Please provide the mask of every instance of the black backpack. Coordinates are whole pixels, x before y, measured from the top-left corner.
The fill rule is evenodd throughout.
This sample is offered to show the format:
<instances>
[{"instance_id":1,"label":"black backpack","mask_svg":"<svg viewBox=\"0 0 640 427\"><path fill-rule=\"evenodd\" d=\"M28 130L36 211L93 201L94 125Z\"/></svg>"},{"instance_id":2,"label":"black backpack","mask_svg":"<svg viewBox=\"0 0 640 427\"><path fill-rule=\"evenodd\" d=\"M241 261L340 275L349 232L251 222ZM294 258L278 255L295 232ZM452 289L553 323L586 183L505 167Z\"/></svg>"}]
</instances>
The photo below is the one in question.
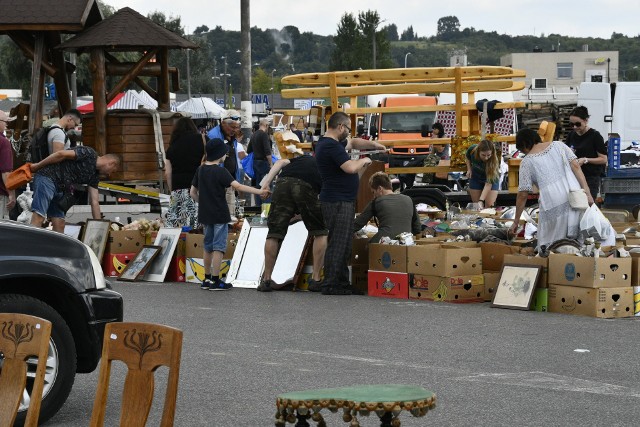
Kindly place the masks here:
<instances>
[{"instance_id":1,"label":"black backpack","mask_svg":"<svg viewBox=\"0 0 640 427\"><path fill-rule=\"evenodd\" d=\"M35 163L39 162L45 158L49 156L48 138L48 134L51 129L56 128L60 129L64 131L59 125L53 125L41 128L36 131L30 145L29 150L29 157L28 161ZM65 142L68 137L65 133Z\"/></svg>"}]
</instances>

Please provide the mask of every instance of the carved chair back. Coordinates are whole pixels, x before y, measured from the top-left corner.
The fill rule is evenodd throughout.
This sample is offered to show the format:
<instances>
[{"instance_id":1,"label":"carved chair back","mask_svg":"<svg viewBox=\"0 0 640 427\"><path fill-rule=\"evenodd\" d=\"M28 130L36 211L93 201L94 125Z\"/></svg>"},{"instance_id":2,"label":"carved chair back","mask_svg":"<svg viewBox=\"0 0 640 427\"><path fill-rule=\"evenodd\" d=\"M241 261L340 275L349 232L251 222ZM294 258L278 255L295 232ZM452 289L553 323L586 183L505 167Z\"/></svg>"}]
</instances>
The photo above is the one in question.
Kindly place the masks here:
<instances>
[{"instance_id":1,"label":"carved chair back","mask_svg":"<svg viewBox=\"0 0 640 427\"><path fill-rule=\"evenodd\" d=\"M41 403L51 330L51 322L41 318L24 314L14 313L0 313L0 427L8 427L13 425L23 397L30 394L25 394L25 387L31 387L29 405L24 426L29 427L37 427ZM37 357L37 365L32 384L27 384L28 365L27 360L33 357Z\"/></svg>"},{"instance_id":2,"label":"carved chair back","mask_svg":"<svg viewBox=\"0 0 640 427\"><path fill-rule=\"evenodd\" d=\"M122 361L128 368L125 380L120 418L120 426L134 427L145 426L152 405L154 392L154 373L161 365L169 368L161 426L166 427L173 426L176 404L182 344L182 331L174 328L157 324L128 322L130 323L111 323L106 325L97 391L90 426L103 426L104 422L109 386L111 364L113 360Z\"/></svg>"}]
</instances>

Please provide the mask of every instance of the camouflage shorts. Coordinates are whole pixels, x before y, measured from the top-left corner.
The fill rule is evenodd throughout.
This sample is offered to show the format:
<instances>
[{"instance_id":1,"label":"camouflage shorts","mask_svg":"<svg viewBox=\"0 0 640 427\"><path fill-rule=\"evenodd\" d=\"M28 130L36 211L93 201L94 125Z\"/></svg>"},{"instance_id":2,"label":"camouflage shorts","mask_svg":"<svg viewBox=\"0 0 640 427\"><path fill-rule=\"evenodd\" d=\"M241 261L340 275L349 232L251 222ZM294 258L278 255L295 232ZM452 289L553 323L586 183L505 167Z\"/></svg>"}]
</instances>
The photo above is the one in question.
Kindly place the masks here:
<instances>
[{"instance_id":1,"label":"camouflage shorts","mask_svg":"<svg viewBox=\"0 0 640 427\"><path fill-rule=\"evenodd\" d=\"M267 222L269 230L266 238L275 238L281 240L285 237L291 218L297 214L301 215L303 223L311 236L319 236L328 234L324 221L317 192L313 190L312 186L301 179L289 177L285 177L278 180L272 196L271 206Z\"/></svg>"}]
</instances>

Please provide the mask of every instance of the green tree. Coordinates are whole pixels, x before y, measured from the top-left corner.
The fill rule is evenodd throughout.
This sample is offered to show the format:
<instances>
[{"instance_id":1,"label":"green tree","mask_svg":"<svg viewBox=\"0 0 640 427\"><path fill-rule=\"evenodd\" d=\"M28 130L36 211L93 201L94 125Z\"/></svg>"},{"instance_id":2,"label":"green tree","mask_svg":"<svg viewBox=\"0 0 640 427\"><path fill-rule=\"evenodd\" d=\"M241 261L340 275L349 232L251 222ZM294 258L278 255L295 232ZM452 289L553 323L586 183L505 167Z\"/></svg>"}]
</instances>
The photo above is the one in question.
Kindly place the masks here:
<instances>
[{"instance_id":1,"label":"green tree","mask_svg":"<svg viewBox=\"0 0 640 427\"><path fill-rule=\"evenodd\" d=\"M361 68L363 63L364 58L362 54L364 41L357 22L352 14L344 13L341 18L336 34L333 39L335 47L331 56L331 64L330 68L333 70L347 70Z\"/></svg>"},{"instance_id":2,"label":"green tree","mask_svg":"<svg viewBox=\"0 0 640 427\"><path fill-rule=\"evenodd\" d=\"M409 26L406 30L402 32L400 39L402 41L413 41L417 39L417 34L415 34L412 26Z\"/></svg>"},{"instance_id":3,"label":"green tree","mask_svg":"<svg viewBox=\"0 0 640 427\"><path fill-rule=\"evenodd\" d=\"M391 42L397 41L399 40L398 31L396 24L391 24L384 27L385 32L386 30L387 40Z\"/></svg>"},{"instance_id":4,"label":"green tree","mask_svg":"<svg viewBox=\"0 0 640 427\"><path fill-rule=\"evenodd\" d=\"M198 35L209 32L209 27L205 25L197 26L193 33L194 35Z\"/></svg>"},{"instance_id":5,"label":"green tree","mask_svg":"<svg viewBox=\"0 0 640 427\"><path fill-rule=\"evenodd\" d=\"M439 19L437 23L437 37L445 39L450 39L454 35L459 32L460 22L456 16L447 16Z\"/></svg>"}]
</instances>

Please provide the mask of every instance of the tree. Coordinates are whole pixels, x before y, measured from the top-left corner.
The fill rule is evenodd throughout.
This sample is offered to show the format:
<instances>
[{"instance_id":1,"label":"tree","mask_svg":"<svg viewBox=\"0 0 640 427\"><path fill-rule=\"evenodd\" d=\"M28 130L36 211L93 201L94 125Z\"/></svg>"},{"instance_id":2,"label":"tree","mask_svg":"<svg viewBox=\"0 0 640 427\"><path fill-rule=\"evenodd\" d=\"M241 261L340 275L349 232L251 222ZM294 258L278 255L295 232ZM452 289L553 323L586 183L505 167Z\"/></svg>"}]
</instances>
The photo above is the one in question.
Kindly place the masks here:
<instances>
[{"instance_id":1,"label":"tree","mask_svg":"<svg viewBox=\"0 0 640 427\"><path fill-rule=\"evenodd\" d=\"M200 25L202 26L198 26L194 31L193 34L197 35L209 32L209 27L205 25Z\"/></svg>"},{"instance_id":2,"label":"tree","mask_svg":"<svg viewBox=\"0 0 640 427\"><path fill-rule=\"evenodd\" d=\"M340 20L336 34L334 38L335 47L331 56L331 64L330 68L333 70L347 70L361 68L364 58L362 53L364 41L363 36L360 32L358 24L352 14L345 13Z\"/></svg>"},{"instance_id":3,"label":"tree","mask_svg":"<svg viewBox=\"0 0 640 427\"><path fill-rule=\"evenodd\" d=\"M397 26L394 24L390 24L383 28L386 32L387 36L387 40L392 42L394 41L398 41L399 39Z\"/></svg>"},{"instance_id":4,"label":"tree","mask_svg":"<svg viewBox=\"0 0 640 427\"><path fill-rule=\"evenodd\" d=\"M449 38L459 32L460 22L456 16L447 16L439 19L437 23L437 36L443 38Z\"/></svg>"},{"instance_id":5,"label":"tree","mask_svg":"<svg viewBox=\"0 0 640 427\"><path fill-rule=\"evenodd\" d=\"M158 11L154 11L147 16L152 21L181 36L185 35L184 29L181 23L181 17L179 16L174 17L173 15L166 16L163 12Z\"/></svg>"},{"instance_id":6,"label":"tree","mask_svg":"<svg viewBox=\"0 0 640 427\"><path fill-rule=\"evenodd\" d=\"M412 26L409 26L406 30L402 32L400 39L402 41L413 41L417 39L417 35L415 34Z\"/></svg>"}]
</instances>

